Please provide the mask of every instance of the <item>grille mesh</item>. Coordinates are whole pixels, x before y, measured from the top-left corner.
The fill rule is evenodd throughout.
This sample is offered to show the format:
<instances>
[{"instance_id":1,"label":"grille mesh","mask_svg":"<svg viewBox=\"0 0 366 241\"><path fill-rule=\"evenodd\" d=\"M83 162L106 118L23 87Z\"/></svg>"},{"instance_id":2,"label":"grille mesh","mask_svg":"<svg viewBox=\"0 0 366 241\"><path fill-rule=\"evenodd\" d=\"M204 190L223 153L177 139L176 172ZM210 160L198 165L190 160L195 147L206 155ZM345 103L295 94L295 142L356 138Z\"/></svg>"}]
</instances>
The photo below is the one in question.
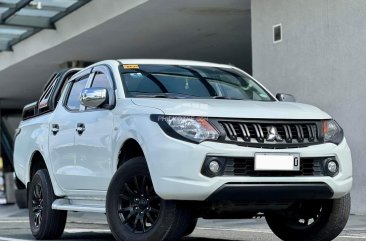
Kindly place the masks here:
<instances>
[{"instance_id":1,"label":"grille mesh","mask_svg":"<svg viewBox=\"0 0 366 241\"><path fill-rule=\"evenodd\" d=\"M321 163L325 158L302 158L300 162L300 171L254 171L254 158L228 158L226 162L225 168L223 174L225 176L249 176L258 177L269 176L273 177L292 176L323 176L324 172Z\"/></svg>"},{"instance_id":2,"label":"grille mesh","mask_svg":"<svg viewBox=\"0 0 366 241\"><path fill-rule=\"evenodd\" d=\"M319 125L320 127L320 122L314 121L300 121L286 122L276 121L272 122L236 120L214 120L213 123L224 133L224 137L219 141L224 142L228 142L240 144L257 144L256 147L285 148L289 148L293 147L306 146L322 143L322 140Z\"/></svg>"}]
</instances>

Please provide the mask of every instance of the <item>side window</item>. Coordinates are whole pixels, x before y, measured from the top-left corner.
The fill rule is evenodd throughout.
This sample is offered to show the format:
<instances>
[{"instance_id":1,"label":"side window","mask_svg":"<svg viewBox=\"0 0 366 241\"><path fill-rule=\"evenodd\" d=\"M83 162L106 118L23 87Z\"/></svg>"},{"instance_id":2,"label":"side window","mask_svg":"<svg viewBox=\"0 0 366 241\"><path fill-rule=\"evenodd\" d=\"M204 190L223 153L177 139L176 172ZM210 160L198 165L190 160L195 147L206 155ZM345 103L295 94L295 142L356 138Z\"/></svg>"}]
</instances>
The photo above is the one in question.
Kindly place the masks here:
<instances>
[{"instance_id":1,"label":"side window","mask_svg":"<svg viewBox=\"0 0 366 241\"><path fill-rule=\"evenodd\" d=\"M114 93L113 86L110 80L106 74L100 71L96 71L91 86L91 87L95 87L104 88L108 90L108 97L107 102L104 107L112 105L114 102ZM90 107L86 107L86 109L91 109Z\"/></svg>"},{"instance_id":2,"label":"side window","mask_svg":"<svg viewBox=\"0 0 366 241\"><path fill-rule=\"evenodd\" d=\"M87 83L88 79L88 76L86 76L81 79L73 83L68 97L66 105L68 109L73 110L79 110L80 108L80 96L81 92L85 87Z\"/></svg>"},{"instance_id":3,"label":"side window","mask_svg":"<svg viewBox=\"0 0 366 241\"><path fill-rule=\"evenodd\" d=\"M39 106L39 109L47 108L48 106L48 102L50 95L50 94L54 88L56 83L57 82L59 78L55 77L46 89L42 95L39 101L38 108Z\"/></svg>"},{"instance_id":4,"label":"side window","mask_svg":"<svg viewBox=\"0 0 366 241\"><path fill-rule=\"evenodd\" d=\"M96 73L93 80L91 88L92 87L99 87L109 89L113 88L112 87L110 83L110 82L105 74L101 72L96 72Z\"/></svg>"},{"instance_id":5,"label":"side window","mask_svg":"<svg viewBox=\"0 0 366 241\"><path fill-rule=\"evenodd\" d=\"M57 93L56 100L56 106L59 101L61 97L61 96L63 93L66 87L69 80L72 76L71 74L70 76L69 76L65 79L63 80L63 84L60 91Z\"/></svg>"}]
</instances>

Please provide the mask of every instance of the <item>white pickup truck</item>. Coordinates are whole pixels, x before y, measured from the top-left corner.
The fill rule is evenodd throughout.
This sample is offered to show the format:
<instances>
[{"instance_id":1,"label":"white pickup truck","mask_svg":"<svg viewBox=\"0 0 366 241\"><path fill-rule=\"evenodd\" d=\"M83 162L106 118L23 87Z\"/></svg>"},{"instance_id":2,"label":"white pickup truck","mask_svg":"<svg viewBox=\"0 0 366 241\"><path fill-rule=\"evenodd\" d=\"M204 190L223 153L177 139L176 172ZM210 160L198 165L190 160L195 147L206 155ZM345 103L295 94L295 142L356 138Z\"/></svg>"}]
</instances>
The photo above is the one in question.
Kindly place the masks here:
<instances>
[{"instance_id":1,"label":"white pickup truck","mask_svg":"<svg viewBox=\"0 0 366 241\"><path fill-rule=\"evenodd\" d=\"M345 140L342 128L327 114L313 106L291 102L292 96L284 94L274 95L245 72L233 66L195 61L123 59L100 62L81 70L70 70L56 76L48 83L40 100L24 108L24 118L16 132L14 164L17 177L27 188L31 231L36 239L53 239L61 236L65 226L67 211L78 211L106 213L110 228L116 240L177 240L193 232L198 218L212 219L265 217L269 226L278 237L284 240L328 241L338 236L346 224L350 210L350 192L352 184L352 162L350 150Z\"/></svg>"}]
</instances>

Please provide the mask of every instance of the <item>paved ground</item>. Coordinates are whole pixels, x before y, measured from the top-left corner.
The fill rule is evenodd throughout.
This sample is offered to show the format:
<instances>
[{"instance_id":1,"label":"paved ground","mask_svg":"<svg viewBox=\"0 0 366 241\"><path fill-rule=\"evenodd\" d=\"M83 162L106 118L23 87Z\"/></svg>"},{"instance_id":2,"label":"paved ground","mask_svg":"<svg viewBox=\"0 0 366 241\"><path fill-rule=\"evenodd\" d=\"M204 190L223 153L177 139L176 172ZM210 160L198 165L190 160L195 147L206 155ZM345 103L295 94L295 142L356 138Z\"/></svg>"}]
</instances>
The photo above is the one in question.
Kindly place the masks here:
<instances>
[{"instance_id":1,"label":"paved ground","mask_svg":"<svg viewBox=\"0 0 366 241\"><path fill-rule=\"evenodd\" d=\"M184 239L188 241L227 241L231 240L252 241L276 241L280 240L272 234L266 224L264 219L257 219L253 220L200 220L198 226L192 235ZM68 218L68 223L64 234L61 240L72 241L105 241L114 240L108 229L108 226L104 215L85 213L74 213L70 212ZM18 209L12 205L0 205L0 241L24 241L33 240L29 230L27 215L27 211ZM366 240L366 216L356 216L352 215L348 224L342 235L335 240L339 241Z\"/></svg>"}]
</instances>

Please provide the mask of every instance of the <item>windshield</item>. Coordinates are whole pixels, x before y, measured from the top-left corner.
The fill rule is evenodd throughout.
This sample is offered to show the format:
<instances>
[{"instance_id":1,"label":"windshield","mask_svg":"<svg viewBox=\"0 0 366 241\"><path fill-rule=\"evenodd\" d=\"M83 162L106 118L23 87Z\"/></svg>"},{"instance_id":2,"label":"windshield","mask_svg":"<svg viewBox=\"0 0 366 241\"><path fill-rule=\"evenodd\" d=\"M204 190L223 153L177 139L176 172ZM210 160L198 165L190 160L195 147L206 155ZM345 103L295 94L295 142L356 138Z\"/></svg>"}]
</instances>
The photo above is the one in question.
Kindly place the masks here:
<instances>
[{"instance_id":1,"label":"windshield","mask_svg":"<svg viewBox=\"0 0 366 241\"><path fill-rule=\"evenodd\" d=\"M206 99L210 98L225 99L249 100L262 101L274 101L274 98L251 78L234 69L228 68L207 67L197 66L161 65L133 65L129 64L120 66L120 72L127 97L140 98L202 98Z\"/></svg>"}]
</instances>

